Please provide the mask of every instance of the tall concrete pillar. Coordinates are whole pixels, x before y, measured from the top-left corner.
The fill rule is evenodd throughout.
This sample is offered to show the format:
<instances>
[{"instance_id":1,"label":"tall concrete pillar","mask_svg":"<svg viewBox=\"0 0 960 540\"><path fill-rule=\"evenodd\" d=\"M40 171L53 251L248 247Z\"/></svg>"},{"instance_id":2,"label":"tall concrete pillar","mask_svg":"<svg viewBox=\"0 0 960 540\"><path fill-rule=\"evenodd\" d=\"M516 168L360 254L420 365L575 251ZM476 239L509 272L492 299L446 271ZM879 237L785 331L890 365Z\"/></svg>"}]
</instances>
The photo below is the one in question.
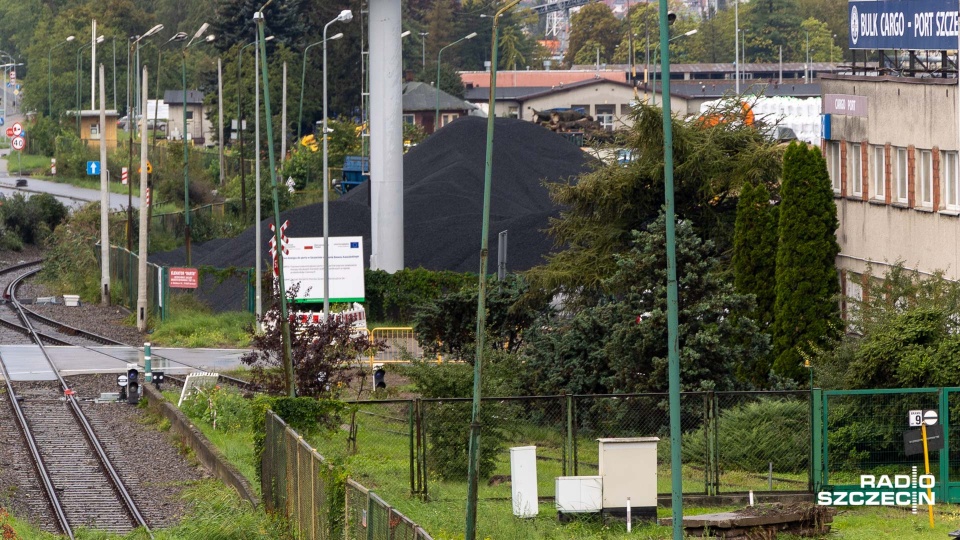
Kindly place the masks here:
<instances>
[{"instance_id":1,"label":"tall concrete pillar","mask_svg":"<svg viewBox=\"0 0 960 540\"><path fill-rule=\"evenodd\" d=\"M403 173L402 94L401 3L395 0L369 0L370 101L370 168L372 253L369 268L395 272L404 268Z\"/></svg>"}]
</instances>

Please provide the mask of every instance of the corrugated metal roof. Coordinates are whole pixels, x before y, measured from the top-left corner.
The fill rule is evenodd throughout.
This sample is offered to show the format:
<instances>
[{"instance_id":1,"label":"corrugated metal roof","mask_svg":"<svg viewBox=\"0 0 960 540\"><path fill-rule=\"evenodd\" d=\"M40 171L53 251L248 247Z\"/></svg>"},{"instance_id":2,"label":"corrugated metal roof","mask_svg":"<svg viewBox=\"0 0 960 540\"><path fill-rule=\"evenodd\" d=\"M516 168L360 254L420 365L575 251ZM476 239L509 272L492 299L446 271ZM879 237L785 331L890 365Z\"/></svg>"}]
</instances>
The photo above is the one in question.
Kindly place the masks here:
<instances>
[{"instance_id":1,"label":"corrugated metal roof","mask_svg":"<svg viewBox=\"0 0 960 540\"><path fill-rule=\"evenodd\" d=\"M474 108L471 104L434 87L429 84L414 81L403 84L402 105L402 111L434 111L437 106L437 94L439 91L439 108L443 111L466 111Z\"/></svg>"},{"instance_id":2,"label":"corrugated metal roof","mask_svg":"<svg viewBox=\"0 0 960 540\"><path fill-rule=\"evenodd\" d=\"M503 89L497 86L494 100L523 101L536 97L569 91L575 89L601 84L611 84L628 88L633 88L630 84L625 82L606 79L590 79L567 84L561 84L551 87L510 87ZM465 98L471 102L485 101L489 99L489 88L472 88L465 91Z\"/></svg>"},{"instance_id":3,"label":"corrugated metal roof","mask_svg":"<svg viewBox=\"0 0 960 540\"><path fill-rule=\"evenodd\" d=\"M626 82L626 70L615 71L587 69L588 70L553 70L497 71L497 87L552 87L562 84L570 84L586 80L603 79ZM466 87L482 87L489 88L490 73L486 71L464 71L459 73Z\"/></svg>"},{"instance_id":4,"label":"corrugated metal roof","mask_svg":"<svg viewBox=\"0 0 960 540\"><path fill-rule=\"evenodd\" d=\"M714 99L735 94L735 81L712 81L706 80L694 82L685 82L671 81L671 95L677 97L685 99L707 98ZM753 82L741 82L741 92L746 94L770 96L817 97L821 96L821 88L819 83L799 84L792 84L788 82L781 84ZM641 84L638 88L642 91L650 91L654 89L659 92L661 88L659 82L655 86L648 84Z\"/></svg>"},{"instance_id":5,"label":"corrugated metal roof","mask_svg":"<svg viewBox=\"0 0 960 540\"><path fill-rule=\"evenodd\" d=\"M183 90L165 90L163 101L168 105L182 105L183 101ZM203 104L204 94L197 90L187 90L187 104Z\"/></svg>"}]
</instances>

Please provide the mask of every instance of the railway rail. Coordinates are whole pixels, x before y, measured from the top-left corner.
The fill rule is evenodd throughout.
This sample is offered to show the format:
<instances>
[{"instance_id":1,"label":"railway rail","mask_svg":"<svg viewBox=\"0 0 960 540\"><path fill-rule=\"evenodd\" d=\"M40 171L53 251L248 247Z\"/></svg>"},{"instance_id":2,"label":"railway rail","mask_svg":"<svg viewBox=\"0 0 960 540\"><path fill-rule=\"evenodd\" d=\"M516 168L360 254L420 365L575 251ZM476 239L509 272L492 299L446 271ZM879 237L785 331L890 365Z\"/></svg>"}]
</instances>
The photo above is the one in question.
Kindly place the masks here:
<instances>
[{"instance_id":1,"label":"railway rail","mask_svg":"<svg viewBox=\"0 0 960 540\"><path fill-rule=\"evenodd\" d=\"M146 521L69 386L59 373L45 350L44 344L76 338L100 344L106 339L47 320L41 322L16 301L16 288L26 277L39 271L39 260L6 268L0 274L3 284L4 313L0 318L7 329L21 328L39 348L56 377L55 381L13 381L1 356L0 364L7 391L7 397L27 446L56 523L55 527L69 538L74 539L74 528L81 526L122 533L141 527L149 533L150 529ZM46 327L48 332L37 332L31 319Z\"/></svg>"}]
</instances>

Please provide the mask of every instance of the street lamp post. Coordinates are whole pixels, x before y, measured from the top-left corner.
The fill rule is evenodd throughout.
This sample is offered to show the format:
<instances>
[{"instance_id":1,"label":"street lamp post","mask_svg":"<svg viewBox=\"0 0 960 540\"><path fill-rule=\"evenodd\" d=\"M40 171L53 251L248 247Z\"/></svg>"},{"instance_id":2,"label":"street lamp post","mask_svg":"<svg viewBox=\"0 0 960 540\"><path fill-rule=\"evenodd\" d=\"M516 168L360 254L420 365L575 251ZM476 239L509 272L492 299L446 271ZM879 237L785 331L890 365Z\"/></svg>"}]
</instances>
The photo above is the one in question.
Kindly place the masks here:
<instances>
[{"instance_id":1,"label":"street lamp post","mask_svg":"<svg viewBox=\"0 0 960 540\"><path fill-rule=\"evenodd\" d=\"M242 69L242 54L244 49L252 45L256 45L258 41L254 41L241 46L238 52L238 67L237 74L238 90L237 94L238 108L238 141L240 149L239 156L240 161L241 189L241 211L245 224L247 219L244 153L244 146L243 139L244 127L243 123L244 117L242 105L241 93L242 85L241 81ZM270 41L274 39L274 36L266 36L265 41Z\"/></svg>"},{"instance_id":2,"label":"street lamp post","mask_svg":"<svg viewBox=\"0 0 960 540\"><path fill-rule=\"evenodd\" d=\"M441 127L439 113L440 89L440 60L442 52L447 48L457 44L465 40L471 39L477 36L477 32L473 32L441 48L438 53L436 87L436 108L434 120L435 125L434 130L435 131Z\"/></svg>"},{"instance_id":3,"label":"street lamp post","mask_svg":"<svg viewBox=\"0 0 960 540\"><path fill-rule=\"evenodd\" d=\"M128 51L127 115L127 119L126 130L130 133L128 166L128 201L126 231L127 243L127 250L132 252L132 186L133 142L135 131L130 128L134 117L131 113L130 107L131 97L131 72L130 68L131 54L135 47L139 47L140 41L154 35L163 29L163 24L157 24L142 35L132 38ZM140 76L138 73L133 75L138 81ZM142 191L140 195L141 199L147 195ZM140 167L146 168L147 164L143 162ZM145 257L145 252L139 255Z\"/></svg>"},{"instance_id":4,"label":"street lamp post","mask_svg":"<svg viewBox=\"0 0 960 540\"><path fill-rule=\"evenodd\" d=\"M182 56L183 124L182 138L183 150L184 194L184 219L185 223L184 228L186 259L186 265L191 267L191 234L189 196L189 175L188 170L189 148L187 142L187 98L186 75L186 53L188 48L199 38L204 34L209 26L208 23L203 23L191 39L181 49ZM203 41L209 43L215 39L213 35L209 35Z\"/></svg>"},{"instance_id":5,"label":"street lamp post","mask_svg":"<svg viewBox=\"0 0 960 540\"><path fill-rule=\"evenodd\" d=\"M90 44L82 45L78 48L77 55L76 88L76 104L77 124L78 136L82 139L80 116L81 106L80 79L80 75L82 67L81 61L83 48L92 47L93 41ZM105 37L101 35L96 38L96 42L100 43L104 41Z\"/></svg>"},{"instance_id":6,"label":"street lamp post","mask_svg":"<svg viewBox=\"0 0 960 540\"><path fill-rule=\"evenodd\" d=\"M425 37L429 35L429 33L427 32L419 32L420 38L421 36L422 58L422 69L426 70L425 69Z\"/></svg>"},{"instance_id":7,"label":"street lamp post","mask_svg":"<svg viewBox=\"0 0 960 540\"><path fill-rule=\"evenodd\" d=\"M75 35L70 35L63 41L58 44L53 46L48 53L48 107L47 114L48 116L52 115L52 52L58 48L75 40Z\"/></svg>"},{"instance_id":8,"label":"street lamp post","mask_svg":"<svg viewBox=\"0 0 960 540\"><path fill-rule=\"evenodd\" d=\"M305 71L307 61L308 51L311 47L325 43L322 41L317 41L319 42L311 43L304 48L303 56L301 78L301 86L299 110L297 130L297 140L300 140L302 132L302 118L304 95ZM338 33L328 39L331 41L339 39L343 37L343 33Z\"/></svg>"},{"instance_id":9,"label":"street lamp post","mask_svg":"<svg viewBox=\"0 0 960 540\"><path fill-rule=\"evenodd\" d=\"M501 15L518 4L520 0L511 0L493 16L491 47L490 86L485 154L485 167L480 256L480 263L476 339L476 356L474 364L473 392L468 454L468 491L466 513L465 540L476 540L476 535L480 432L479 414L481 391L482 356L485 348L484 341L486 317L485 302L488 256L489 217L492 179L496 81L498 52L498 26Z\"/></svg>"},{"instance_id":10,"label":"street lamp post","mask_svg":"<svg viewBox=\"0 0 960 540\"><path fill-rule=\"evenodd\" d=\"M699 29L693 29L685 33L668 39L667 44L673 41L681 38L691 36L697 33ZM654 65L656 65L660 54L660 44L658 43L655 48L654 55ZM654 85L652 97L652 103L656 105L656 94L655 89L656 78L654 78ZM661 77L661 96L668 96L663 90L663 82ZM665 101L661 98L661 102Z\"/></svg>"},{"instance_id":11,"label":"street lamp post","mask_svg":"<svg viewBox=\"0 0 960 540\"><path fill-rule=\"evenodd\" d=\"M158 51L158 59L155 72L156 84L156 92L155 94L157 101L154 112L153 141L153 148L155 151L157 138L157 131L159 104L161 98L160 93L160 68L161 64L162 48L167 45L174 42L182 42L187 38L187 34L184 32L178 32L161 45L157 47ZM149 108L147 103L147 112Z\"/></svg>"},{"instance_id":12,"label":"street lamp post","mask_svg":"<svg viewBox=\"0 0 960 540\"><path fill-rule=\"evenodd\" d=\"M682 510L681 432L680 411L680 378L678 324L678 294L677 275L675 218L675 200L673 170L673 145L671 103L671 99L663 99L662 116L664 143L665 234L667 272L667 292L668 376L671 458L671 496L673 540L683 539ZM663 95L670 96L669 22L668 0L659 0L659 14L660 44L662 48L661 85Z\"/></svg>"},{"instance_id":13,"label":"street lamp post","mask_svg":"<svg viewBox=\"0 0 960 540\"><path fill-rule=\"evenodd\" d=\"M328 200L329 182L328 159L328 133L327 122L328 110L327 87L327 30L330 25L336 22L349 23L353 17L352 12L348 9L344 9L337 17L326 24L323 30L323 82L322 86L323 94L323 118L322 131L323 149L323 226L324 246L323 250L324 270L323 276L324 302L323 306L324 314L324 325L329 324L329 262L328 258L329 248L329 223Z\"/></svg>"}]
</instances>

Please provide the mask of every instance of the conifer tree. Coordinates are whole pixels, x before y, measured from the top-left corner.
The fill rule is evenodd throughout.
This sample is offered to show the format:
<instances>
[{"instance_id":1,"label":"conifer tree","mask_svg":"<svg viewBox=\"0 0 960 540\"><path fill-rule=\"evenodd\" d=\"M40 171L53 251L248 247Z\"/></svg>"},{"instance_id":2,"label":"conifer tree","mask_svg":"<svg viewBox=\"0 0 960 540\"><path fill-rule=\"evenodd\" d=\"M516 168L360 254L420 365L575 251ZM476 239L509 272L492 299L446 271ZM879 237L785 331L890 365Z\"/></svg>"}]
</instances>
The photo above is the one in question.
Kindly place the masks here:
<instances>
[{"instance_id":1,"label":"conifer tree","mask_svg":"<svg viewBox=\"0 0 960 540\"><path fill-rule=\"evenodd\" d=\"M761 330L769 332L774 319L774 307L776 295L776 255L778 239L778 207L770 205L770 193L764 184L753 185L748 183L742 188L738 202L734 234L733 267L735 290L742 294L753 294L756 299L756 308L748 316L756 322ZM766 381L770 368L770 358L762 358L754 366L744 366L746 371L745 375L757 382Z\"/></svg>"},{"instance_id":2,"label":"conifer tree","mask_svg":"<svg viewBox=\"0 0 960 540\"><path fill-rule=\"evenodd\" d=\"M779 226L779 240L776 259L776 293L773 332L774 361L773 372L798 379L804 375L800 350L812 344L822 345L840 330L838 298L839 284L835 261L839 248L835 234L838 227L837 214L825 161L819 151L797 142L790 144L784 155Z\"/></svg>"}]
</instances>

